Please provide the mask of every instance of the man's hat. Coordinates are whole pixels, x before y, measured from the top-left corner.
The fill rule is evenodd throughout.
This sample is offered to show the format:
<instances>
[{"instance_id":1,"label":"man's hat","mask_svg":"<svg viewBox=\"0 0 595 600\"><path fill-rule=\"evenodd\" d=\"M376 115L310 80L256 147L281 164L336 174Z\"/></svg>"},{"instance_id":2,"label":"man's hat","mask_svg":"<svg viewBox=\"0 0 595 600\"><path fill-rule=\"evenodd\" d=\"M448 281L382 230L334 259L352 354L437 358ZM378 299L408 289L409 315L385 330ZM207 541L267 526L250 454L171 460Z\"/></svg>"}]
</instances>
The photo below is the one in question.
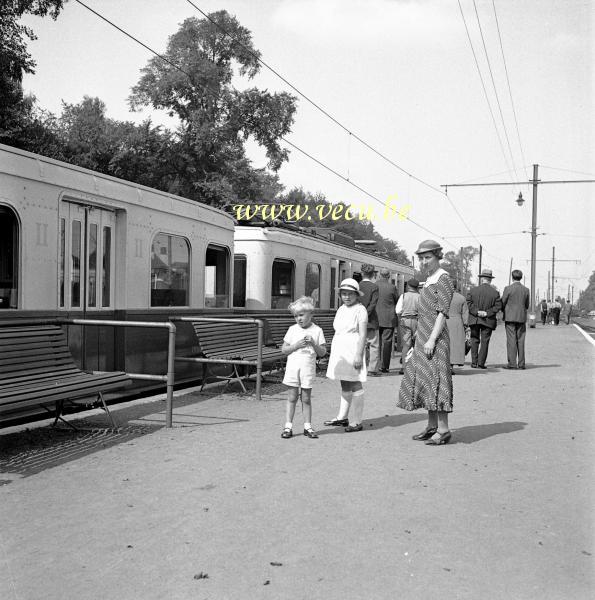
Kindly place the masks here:
<instances>
[{"instance_id":1,"label":"man's hat","mask_svg":"<svg viewBox=\"0 0 595 600\"><path fill-rule=\"evenodd\" d=\"M479 277L482 278L486 278L493 279L494 277L492 274L492 270L490 269L483 269L480 274Z\"/></svg>"},{"instance_id":2,"label":"man's hat","mask_svg":"<svg viewBox=\"0 0 595 600\"><path fill-rule=\"evenodd\" d=\"M430 251L442 250L442 246L437 242L433 240L429 239L430 240L425 240L420 243L418 248L415 252L415 254L421 254Z\"/></svg>"},{"instance_id":3,"label":"man's hat","mask_svg":"<svg viewBox=\"0 0 595 600\"><path fill-rule=\"evenodd\" d=\"M414 278L412 278L406 282L409 289L410 288L418 289L420 284L419 285L419 281Z\"/></svg>"},{"instance_id":4,"label":"man's hat","mask_svg":"<svg viewBox=\"0 0 595 600\"><path fill-rule=\"evenodd\" d=\"M351 291L356 292L359 296L363 296L364 294L360 289L357 280L350 278L342 280L339 290Z\"/></svg>"}]
</instances>

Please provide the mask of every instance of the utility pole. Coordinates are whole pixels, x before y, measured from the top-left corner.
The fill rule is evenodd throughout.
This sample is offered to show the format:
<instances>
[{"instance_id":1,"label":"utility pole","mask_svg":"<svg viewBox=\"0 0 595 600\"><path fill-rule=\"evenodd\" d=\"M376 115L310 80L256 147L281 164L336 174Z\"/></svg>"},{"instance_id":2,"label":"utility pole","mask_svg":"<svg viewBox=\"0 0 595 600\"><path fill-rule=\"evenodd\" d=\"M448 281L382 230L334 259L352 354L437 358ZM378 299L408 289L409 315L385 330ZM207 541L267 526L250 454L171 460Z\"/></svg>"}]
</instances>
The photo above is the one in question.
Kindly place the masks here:
<instances>
[{"instance_id":1,"label":"utility pole","mask_svg":"<svg viewBox=\"0 0 595 600\"><path fill-rule=\"evenodd\" d=\"M510 261L509 274L509 278L508 285L512 284L511 283L511 275L512 269L513 257L511 257Z\"/></svg>"},{"instance_id":2,"label":"utility pole","mask_svg":"<svg viewBox=\"0 0 595 600\"><path fill-rule=\"evenodd\" d=\"M547 300L548 302L551 300L550 291L551 279L550 274L551 276L551 271L548 271L548 279L547 296Z\"/></svg>"},{"instance_id":3,"label":"utility pole","mask_svg":"<svg viewBox=\"0 0 595 600\"><path fill-rule=\"evenodd\" d=\"M481 275L482 267L482 246L480 243L479 252L479 272Z\"/></svg>"},{"instance_id":4,"label":"utility pole","mask_svg":"<svg viewBox=\"0 0 595 600\"><path fill-rule=\"evenodd\" d=\"M552 280L551 284L552 294L552 301L556 300L555 299L555 251L555 247L552 247L552 267L551 274Z\"/></svg>"},{"instance_id":5,"label":"utility pole","mask_svg":"<svg viewBox=\"0 0 595 600\"><path fill-rule=\"evenodd\" d=\"M533 164L533 179L528 181L518 182L477 183L473 184L442 184L448 194L448 187L472 187L510 185L524 185L528 183L532 184L532 190L533 194L532 203L531 249L531 283L530 294L531 299L530 312L533 316L533 322L530 321L530 326L534 328L535 308L536 249L537 227L537 195L538 185L549 184L590 183L595 183L595 179L591 180L562 180L540 181L538 178L538 164ZM522 193L520 193L516 201L519 206L523 206L524 200L522 197ZM480 246L480 273L481 271L481 244Z\"/></svg>"}]
</instances>

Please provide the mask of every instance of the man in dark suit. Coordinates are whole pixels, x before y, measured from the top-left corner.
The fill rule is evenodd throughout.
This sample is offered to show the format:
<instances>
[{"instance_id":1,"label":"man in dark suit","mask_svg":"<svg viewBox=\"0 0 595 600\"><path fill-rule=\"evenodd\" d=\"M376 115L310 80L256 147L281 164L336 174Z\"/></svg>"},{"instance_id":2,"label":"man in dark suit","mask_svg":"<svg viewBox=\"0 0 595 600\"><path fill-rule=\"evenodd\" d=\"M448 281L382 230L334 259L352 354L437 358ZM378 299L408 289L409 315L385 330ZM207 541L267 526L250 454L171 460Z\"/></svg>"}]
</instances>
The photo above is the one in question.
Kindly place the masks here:
<instances>
[{"instance_id":1,"label":"man in dark suit","mask_svg":"<svg viewBox=\"0 0 595 600\"><path fill-rule=\"evenodd\" d=\"M522 284L521 281L523 275L520 270L513 270L512 273L513 284L504 288L502 299L502 307L504 315L507 343L507 356L508 364L506 368L511 369L517 369L517 353L518 355L518 369L525 369L525 341L527 310L529 306L530 296L529 289Z\"/></svg>"},{"instance_id":2,"label":"man in dark suit","mask_svg":"<svg viewBox=\"0 0 595 600\"><path fill-rule=\"evenodd\" d=\"M359 284L360 290L364 294L361 298L361 303L366 307L368 314L367 337L367 344L369 360L368 374L374 376L379 375L378 369L379 357L379 341L378 330L379 326L376 308L378 300L378 286L372 280L374 277L374 265L364 263L361 266L361 271L363 278Z\"/></svg>"},{"instance_id":3,"label":"man in dark suit","mask_svg":"<svg viewBox=\"0 0 595 600\"><path fill-rule=\"evenodd\" d=\"M497 323L496 315L503 308L499 293L491 284L493 277L491 269L483 269L479 277L479 285L471 289L467 295L467 302L469 310L469 324L471 332L471 340L472 368L486 369L486 362L492 331L496 329Z\"/></svg>"},{"instance_id":4,"label":"man in dark suit","mask_svg":"<svg viewBox=\"0 0 595 600\"><path fill-rule=\"evenodd\" d=\"M379 272L380 277L377 281L378 291L378 301L376 307L379 325L380 365L379 371L383 373L388 373L392 354L393 336L397 321L395 310L399 295L395 286L389 281L390 273L387 268L381 268ZM370 365L373 370L377 365Z\"/></svg>"}]
</instances>

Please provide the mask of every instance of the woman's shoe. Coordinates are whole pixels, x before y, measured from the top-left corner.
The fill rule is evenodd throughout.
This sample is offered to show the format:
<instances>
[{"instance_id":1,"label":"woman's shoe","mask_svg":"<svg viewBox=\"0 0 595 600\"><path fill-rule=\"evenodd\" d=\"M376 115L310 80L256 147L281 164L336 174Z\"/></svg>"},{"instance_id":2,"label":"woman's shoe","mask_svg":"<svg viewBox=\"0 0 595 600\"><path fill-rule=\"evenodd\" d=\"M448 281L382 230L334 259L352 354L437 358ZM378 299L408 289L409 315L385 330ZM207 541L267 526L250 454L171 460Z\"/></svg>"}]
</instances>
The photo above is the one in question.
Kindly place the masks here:
<instances>
[{"instance_id":1,"label":"woman's shoe","mask_svg":"<svg viewBox=\"0 0 595 600\"><path fill-rule=\"evenodd\" d=\"M324 421L324 425L327 426L346 426L350 423L348 419L337 419L335 418L330 420Z\"/></svg>"},{"instance_id":2,"label":"woman's shoe","mask_svg":"<svg viewBox=\"0 0 595 600\"><path fill-rule=\"evenodd\" d=\"M281 435L281 438L286 439L288 439L292 437L293 433L291 428L284 428Z\"/></svg>"},{"instance_id":3,"label":"woman's shoe","mask_svg":"<svg viewBox=\"0 0 595 600\"><path fill-rule=\"evenodd\" d=\"M318 439L318 434L311 428L307 429L304 429L303 431L303 435L309 438L314 439Z\"/></svg>"},{"instance_id":4,"label":"woman's shoe","mask_svg":"<svg viewBox=\"0 0 595 600\"><path fill-rule=\"evenodd\" d=\"M442 445L446 444L450 441L451 437L451 433L452 432L448 431L446 432L441 434L440 433L438 438L432 438L425 442L425 445Z\"/></svg>"},{"instance_id":5,"label":"woman's shoe","mask_svg":"<svg viewBox=\"0 0 595 600\"><path fill-rule=\"evenodd\" d=\"M363 427L363 426L360 422L360 424L352 426L353 425L347 425L349 426L345 427L345 432L355 432L362 431Z\"/></svg>"},{"instance_id":6,"label":"woman's shoe","mask_svg":"<svg viewBox=\"0 0 595 600\"><path fill-rule=\"evenodd\" d=\"M427 428L422 432L419 434L413 435L412 438L414 440L420 440L422 441L427 440L433 436L437 431L437 427L433 427L431 428Z\"/></svg>"}]
</instances>

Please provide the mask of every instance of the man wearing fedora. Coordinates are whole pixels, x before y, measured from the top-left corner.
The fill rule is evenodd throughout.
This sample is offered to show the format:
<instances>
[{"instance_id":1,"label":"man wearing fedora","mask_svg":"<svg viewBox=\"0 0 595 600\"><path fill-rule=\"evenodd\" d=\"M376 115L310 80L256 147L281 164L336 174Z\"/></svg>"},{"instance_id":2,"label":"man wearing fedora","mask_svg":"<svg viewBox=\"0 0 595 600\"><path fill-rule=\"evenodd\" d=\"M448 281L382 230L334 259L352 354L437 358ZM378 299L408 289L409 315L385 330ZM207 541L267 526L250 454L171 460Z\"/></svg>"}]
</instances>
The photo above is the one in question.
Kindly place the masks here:
<instances>
[{"instance_id":1,"label":"man wearing fedora","mask_svg":"<svg viewBox=\"0 0 595 600\"><path fill-rule=\"evenodd\" d=\"M492 287L491 282L494 277L490 269L483 269L479 277L479 285L471 289L467 295L467 302L469 310L469 324L471 332L471 340L472 368L486 369L486 362L491 334L497 325L496 315L502 308L501 298L497 290Z\"/></svg>"},{"instance_id":2,"label":"man wearing fedora","mask_svg":"<svg viewBox=\"0 0 595 600\"><path fill-rule=\"evenodd\" d=\"M372 376L377 376L381 374L378 371L380 359L379 332L379 323L376 308L378 301L378 286L373 281L375 269L373 265L366 263L361 265L361 271L363 278L359 284L359 288L363 295L361 302L366 309L368 314L367 335L368 359L369 361L368 374Z\"/></svg>"},{"instance_id":3,"label":"man wearing fedora","mask_svg":"<svg viewBox=\"0 0 595 600\"><path fill-rule=\"evenodd\" d=\"M376 307L376 311L379 324L379 334L380 356L378 365L371 365L371 370L376 370L382 373L388 373L389 369L392 352L394 330L397 324L397 317L395 311L395 307L399 298L398 292L394 284L390 282L390 270L384 267L379 272L380 276L376 283L378 290L378 301Z\"/></svg>"},{"instance_id":4,"label":"man wearing fedora","mask_svg":"<svg viewBox=\"0 0 595 600\"><path fill-rule=\"evenodd\" d=\"M508 363L506 368L511 369L517 369L517 353L518 355L518 369L525 369L525 340L527 311L530 301L530 290L520 282L523 276L522 271L514 269L511 274L513 280L512 284L504 288L502 299L507 342L507 359Z\"/></svg>"}]
</instances>

